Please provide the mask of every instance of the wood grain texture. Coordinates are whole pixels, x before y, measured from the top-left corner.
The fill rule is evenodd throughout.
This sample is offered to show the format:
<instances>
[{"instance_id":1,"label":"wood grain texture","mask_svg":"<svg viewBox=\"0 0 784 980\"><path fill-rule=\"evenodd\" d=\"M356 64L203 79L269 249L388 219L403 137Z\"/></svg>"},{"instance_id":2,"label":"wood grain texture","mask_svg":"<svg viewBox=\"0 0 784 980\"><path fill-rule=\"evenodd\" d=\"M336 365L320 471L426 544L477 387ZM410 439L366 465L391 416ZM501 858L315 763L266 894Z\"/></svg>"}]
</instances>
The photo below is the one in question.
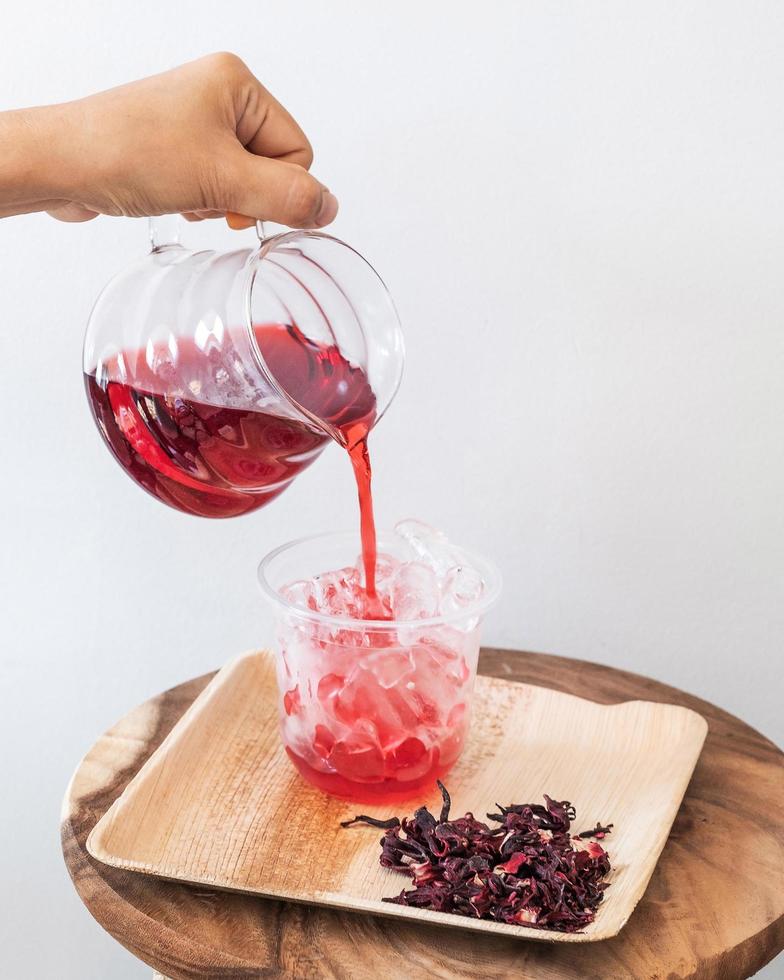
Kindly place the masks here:
<instances>
[{"instance_id":1,"label":"wood grain texture","mask_svg":"<svg viewBox=\"0 0 784 980\"><path fill-rule=\"evenodd\" d=\"M577 830L612 821L615 829L607 846L612 858L611 888L594 921L578 934L541 930L385 903L381 897L395 895L410 882L379 865L379 833L362 826L343 830L339 824L361 810L377 817L409 814L424 802L437 814L441 801L435 786L404 804L362 807L323 795L297 776L283 751L278 732L274 655L258 651L229 662L214 678L90 834L86 847L92 856L113 866L184 882L518 938L557 942L590 942L613 937L623 928L645 889L666 840L707 733L707 724L699 714L679 706L639 700L606 706L551 689L485 676L477 678L470 736L459 763L447 777L455 816L472 810L482 817L496 802L542 801L545 793L574 802L578 813Z\"/></svg>"},{"instance_id":2,"label":"wood grain texture","mask_svg":"<svg viewBox=\"0 0 784 980\"><path fill-rule=\"evenodd\" d=\"M665 848L643 899L624 930L615 938L587 945L537 943L256 898L166 882L102 865L90 857L85 846L88 833L208 682L211 675L190 681L136 708L96 743L74 775L63 805L62 839L66 862L80 896L100 924L137 956L172 979L271 977L321 978L527 977L543 980L558 978L736 978L750 976L784 948L784 756L771 742L737 719L703 701L646 678L593 664L542 655L490 649L482 654L480 672L559 689L608 704L638 698L684 705L702 714L710 723L708 738Z\"/></svg>"}]
</instances>

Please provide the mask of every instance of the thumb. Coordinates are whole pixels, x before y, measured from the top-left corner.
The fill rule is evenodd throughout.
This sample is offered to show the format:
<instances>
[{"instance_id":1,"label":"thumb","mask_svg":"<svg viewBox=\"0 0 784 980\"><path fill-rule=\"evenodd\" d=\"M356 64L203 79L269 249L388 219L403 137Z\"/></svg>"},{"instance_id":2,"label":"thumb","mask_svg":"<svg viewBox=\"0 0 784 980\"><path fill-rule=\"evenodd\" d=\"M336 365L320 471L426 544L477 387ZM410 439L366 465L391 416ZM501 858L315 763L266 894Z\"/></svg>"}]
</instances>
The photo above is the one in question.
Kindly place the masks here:
<instances>
[{"instance_id":1,"label":"thumb","mask_svg":"<svg viewBox=\"0 0 784 980\"><path fill-rule=\"evenodd\" d=\"M297 228L316 228L325 226L335 219L339 203L326 187L299 165L255 155L241 148L235 156L228 177L231 184L227 189L231 210L252 219L267 220Z\"/></svg>"}]
</instances>

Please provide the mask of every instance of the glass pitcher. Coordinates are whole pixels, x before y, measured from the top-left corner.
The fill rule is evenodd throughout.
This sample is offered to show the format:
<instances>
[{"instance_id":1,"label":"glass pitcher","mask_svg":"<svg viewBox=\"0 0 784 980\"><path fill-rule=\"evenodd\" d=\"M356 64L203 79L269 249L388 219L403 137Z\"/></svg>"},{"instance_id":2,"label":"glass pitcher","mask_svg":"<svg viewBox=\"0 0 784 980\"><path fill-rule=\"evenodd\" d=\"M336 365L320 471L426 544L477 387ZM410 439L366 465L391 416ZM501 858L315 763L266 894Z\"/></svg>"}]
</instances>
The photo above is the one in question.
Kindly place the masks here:
<instances>
[{"instance_id":1,"label":"glass pitcher","mask_svg":"<svg viewBox=\"0 0 784 980\"><path fill-rule=\"evenodd\" d=\"M84 348L85 385L95 421L110 451L129 475L156 498L186 513L210 517L236 516L262 507L282 492L321 453L331 438L347 446L363 437L384 413L399 386L404 356L399 319L387 289L373 268L351 247L329 235L312 231L293 231L266 237L259 222L257 246L230 251L188 250L179 243L181 219L169 216L150 220L151 252L112 280L100 294L89 319Z\"/></svg>"}]
</instances>

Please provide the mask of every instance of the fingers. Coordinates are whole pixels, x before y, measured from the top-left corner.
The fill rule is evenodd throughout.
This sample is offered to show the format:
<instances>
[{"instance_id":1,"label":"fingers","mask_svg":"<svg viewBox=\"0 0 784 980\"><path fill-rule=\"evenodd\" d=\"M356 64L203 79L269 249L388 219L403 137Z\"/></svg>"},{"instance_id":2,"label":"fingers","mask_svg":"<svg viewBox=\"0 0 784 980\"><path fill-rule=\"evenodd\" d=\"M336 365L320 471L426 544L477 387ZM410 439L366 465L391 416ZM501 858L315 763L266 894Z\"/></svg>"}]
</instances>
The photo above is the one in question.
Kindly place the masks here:
<instances>
[{"instance_id":1,"label":"fingers","mask_svg":"<svg viewBox=\"0 0 784 980\"><path fill-rule=\"evenodd\" d=\"M273 160L239 149L232 162L230 185L230 210L248 219L268 220L298 228L320 228L334 220L338 210L338 200L319 181L298 165L280 160Z\"/></svg>"},{"instance_id":2,"label":"fingers","mask_svg":"<svg viewBox=\"0 0 784 980\"><path fill-rule=\"evenodd\" d=\"M323 185L301 172L311 167L313 152L307 137L292 116L248 70L249 87L243 109L237 124L237 137L251 154L277 163L293 165L297 169L268 168L265 175L260 167L249 167L253 172L247 198L244 194L242 200L259 201L254 209L240 203L236 212L227 212L226 219L230 227L237 230L251 227L257 219L270 220L296 227L322 227L334 220L338 209L337 199ZM270 181L260 199L257 182L266 179Z\"/></svg>"},{"instance_id":3,"label":"fingers","mask_svg":"<svg viewBox=\"0 0 784 980\"><path fill-rule=\"evenodd\" d=\"M83 222L91 220L98 216L97 212L74 202L62 201L64 202L57 202L54 207L46 208L48 214L58 220L66 222Z\"/></svg>"},{"instance_id":4,"label":"fingers","mask_svg":"<svg viewBox=\"0 0 784 980\"><path fill-rule=\"evenodd\" d=\"M240 121L237 131L238 138L249 151L257 155L289 162L309 170L313 160L313 152L307 137L288 111L264 89L262 97L267 100L262 111L246 112ZM242 138L249 133L249 139Z\"/></svg>"},{"instance_id":5,"label":"fingers","mask_svg":"<svg viewBox=\"0 0 784 980\"><path fill-rule=\"evenodd\" d=\"M236 130L238 139L249 151L257 155L290 162L308 170L313 160L313 151L305 134L293 117L252 74L243 64L245 74L244 99L237 122Z\"/></svg>"},{"instance_id":6,"label":"fingers","mask_svg":"<svg viewBox=\"0 0 784 980\"><path fill-rule=\"evenodd\" d=\"M182 216L188 221L193 222L197 222L206 219L224 218L224 212L219 210L205 209L198 209L200 210L182 212Z\"/></svg>"}]
</instances>

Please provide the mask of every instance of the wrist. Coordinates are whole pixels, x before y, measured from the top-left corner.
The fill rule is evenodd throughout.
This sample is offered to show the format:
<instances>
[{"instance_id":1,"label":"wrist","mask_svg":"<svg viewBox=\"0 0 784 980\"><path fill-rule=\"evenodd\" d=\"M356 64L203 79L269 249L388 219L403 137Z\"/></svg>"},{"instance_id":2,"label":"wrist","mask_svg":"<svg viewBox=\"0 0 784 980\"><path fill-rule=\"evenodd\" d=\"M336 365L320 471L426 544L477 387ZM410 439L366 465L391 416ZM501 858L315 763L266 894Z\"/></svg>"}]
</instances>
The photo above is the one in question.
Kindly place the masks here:
<instances>
[{"instance_id":1,"label":"wrist","mask_svg":"<svg viewBox=\"0 0 784 980\"><path fill-rule=\"evenodd\" d=\"M80 146L79 129L74 118L74 103L0 112L0 214L40 210L52 201L77 197L85 154Z\"/></svg>"},{"instance_id":2,"label":"wrist","mask_svg":"<svg viewBox=\"0 0 784 980\"><path fill-rule=\"evenodd\" d=\"M90 157L79 101L40 107L30 110L31 115L30 126L33 131L35 143L33 151L36 168L36 177L45 192L56 199L79 200L85 188L86 164Z\"/></svg>"}]
</instances>

